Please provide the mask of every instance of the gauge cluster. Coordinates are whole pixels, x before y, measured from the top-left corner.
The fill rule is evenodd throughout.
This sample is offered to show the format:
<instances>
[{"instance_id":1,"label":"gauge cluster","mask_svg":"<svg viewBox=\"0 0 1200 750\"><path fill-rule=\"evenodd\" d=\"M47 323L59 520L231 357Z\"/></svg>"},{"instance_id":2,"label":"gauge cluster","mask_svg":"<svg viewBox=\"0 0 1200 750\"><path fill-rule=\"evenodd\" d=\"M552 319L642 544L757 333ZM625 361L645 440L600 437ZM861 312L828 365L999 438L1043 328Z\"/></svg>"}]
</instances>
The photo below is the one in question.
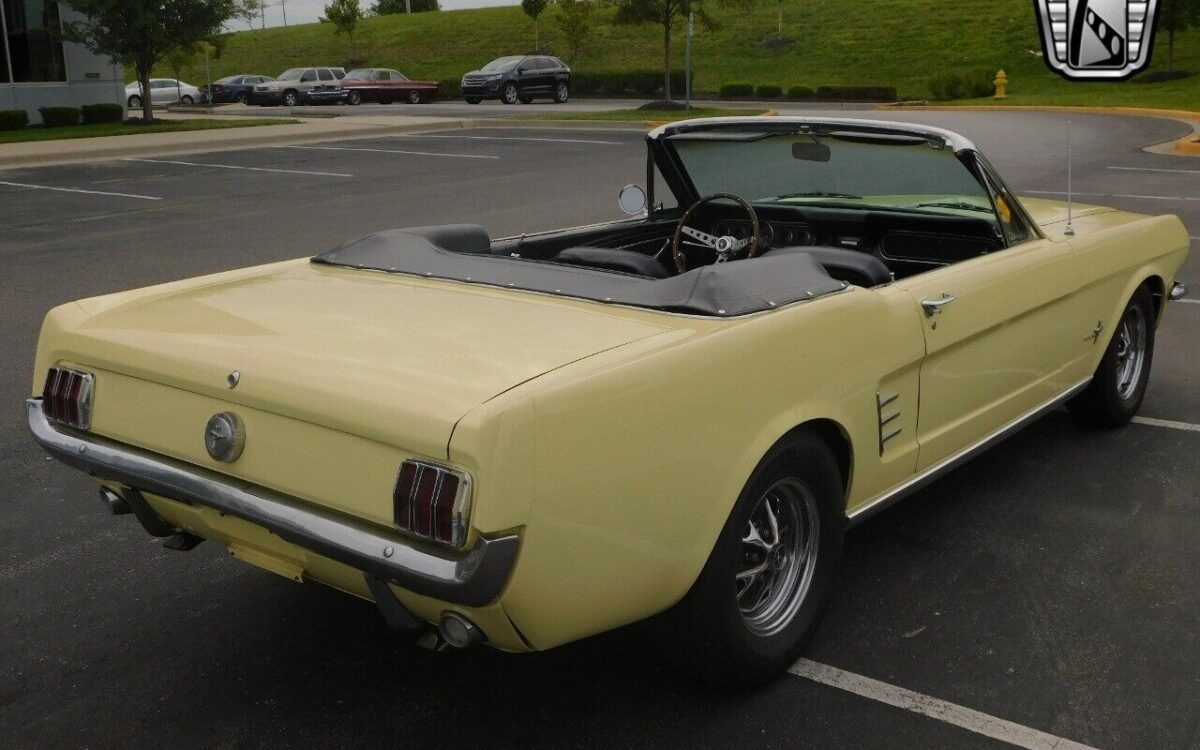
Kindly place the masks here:
<instances>
[{"instance_id":1,"label":"gauge cluster","mask_svg":"<svg viewBox=\"0 0 1200 750\"><path fill-rule=\"evenodd\" d=\"M799 223L764 221L760 221L763 249L794 246L812 246L816 244L816 239L807 225ZM741 221L722 221L713 226L713 233L718 236L729 236L739 239L748 238L752 232L751 223Z\"/></svg>"}]
</instances>

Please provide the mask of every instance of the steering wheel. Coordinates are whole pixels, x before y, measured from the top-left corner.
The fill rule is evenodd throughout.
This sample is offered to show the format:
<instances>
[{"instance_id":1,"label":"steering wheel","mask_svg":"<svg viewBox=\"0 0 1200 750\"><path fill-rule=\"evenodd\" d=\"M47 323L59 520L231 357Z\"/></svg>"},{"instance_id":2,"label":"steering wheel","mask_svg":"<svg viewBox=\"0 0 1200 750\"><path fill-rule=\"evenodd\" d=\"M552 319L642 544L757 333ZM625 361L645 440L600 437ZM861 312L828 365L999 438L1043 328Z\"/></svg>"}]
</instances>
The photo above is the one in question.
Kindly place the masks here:
<instances>
[{"instance_id":1,"label":"steering wheel","mask_svg":"<svg viewBox=\"0 0 1200 750\"><path fill-rule=\"evenodd\" d=\"M741 197L730 193L714 193L702 198L690 207L682 216L676 228L672 243L672 253L676 269L680 274L686 271L686 258L682 252L682 244L684 235L715 251L717 256L716 263L723 263L735 258L736 254L749 246L748 258L753 258L760 252L762 235L757 215L752 206ZM699 207L719 199L727 199L739 204L749 216L752 230L750 237L738 240L730 236L718 237L688 226L688 222Z\"/></svg>"}]
</instances>

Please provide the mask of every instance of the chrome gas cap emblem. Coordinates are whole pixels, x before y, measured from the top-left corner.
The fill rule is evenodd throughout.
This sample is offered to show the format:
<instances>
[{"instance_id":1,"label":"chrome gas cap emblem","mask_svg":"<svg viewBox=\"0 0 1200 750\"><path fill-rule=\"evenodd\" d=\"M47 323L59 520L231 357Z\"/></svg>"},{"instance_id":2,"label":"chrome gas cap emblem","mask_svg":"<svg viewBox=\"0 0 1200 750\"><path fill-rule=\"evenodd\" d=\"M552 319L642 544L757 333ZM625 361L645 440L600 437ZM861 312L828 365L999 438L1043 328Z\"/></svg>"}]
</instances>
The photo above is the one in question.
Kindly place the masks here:
<instances>
[{"instance_id":1,"label":"chrome gas cap emblem","mask_svg":"<svg viewBox=\"0 0 1200 750\"><path fill-rule=\"evenodd\" d=\"M222 412L211 417L206 426L204 436L205 446L209 455L215 460L230 463L236 461L241 455L245 442L245 431L241 419L235 414L231 412Z\"/></svg>"}]
</instances>

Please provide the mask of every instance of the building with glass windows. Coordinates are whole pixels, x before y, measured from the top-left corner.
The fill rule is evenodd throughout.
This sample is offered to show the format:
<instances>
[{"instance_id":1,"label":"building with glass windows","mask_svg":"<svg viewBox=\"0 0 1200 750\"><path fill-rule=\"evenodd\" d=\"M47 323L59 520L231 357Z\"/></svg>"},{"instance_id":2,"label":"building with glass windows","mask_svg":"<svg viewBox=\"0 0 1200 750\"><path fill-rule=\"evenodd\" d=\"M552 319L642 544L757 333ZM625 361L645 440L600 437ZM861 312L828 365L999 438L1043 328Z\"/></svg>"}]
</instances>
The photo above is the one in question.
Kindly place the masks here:
<instances>
[{"instance_id":1,"label":"building with glass windows","mask_svg":"<svg viewBox=\"0 0 1200 750\"><path fill-rule=\"evenodd\" d=\"M60 33L64 23L83 19L66 5L52 0L0 0L0 109L26 109L33 123L41 122L37 108L45 106L79 106L92 103L124 101L124 78L121 66L113 64L107 56L97 55L81 45L63 42Z\"/></svg>"}]
</instances>

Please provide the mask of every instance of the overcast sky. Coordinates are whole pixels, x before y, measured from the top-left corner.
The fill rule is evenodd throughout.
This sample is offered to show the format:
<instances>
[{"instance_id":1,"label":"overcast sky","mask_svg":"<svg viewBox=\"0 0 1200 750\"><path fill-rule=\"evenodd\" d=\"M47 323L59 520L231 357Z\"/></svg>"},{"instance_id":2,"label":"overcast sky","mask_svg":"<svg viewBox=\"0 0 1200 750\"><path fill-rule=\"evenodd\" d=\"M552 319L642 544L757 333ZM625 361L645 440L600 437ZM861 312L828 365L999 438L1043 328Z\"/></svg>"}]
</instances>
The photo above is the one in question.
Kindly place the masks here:
<instances>
[{"instance_id":1,"label":"overcast sky","mask_svg":"<svg viewBox=\"0 0 1200 750\"><path fill-rule=\"evenodd\" d=\"M324 12L324 7L329 0L283 0L286 4L287 21L289 25L294 24L315 22ZM439 0L441 8L446 10L476 7L519 4L519 0ZM265 22L267 27L283 25L283 9L279 5L280 0L265 0L267 5ZM374 0L359 0L364 10L374 5ZM236 30L246 29L246 25L239 21L232 27ZM255 18L253 27L258 28L263 24L261 19Z\"/></svg>"}]
</instances>

